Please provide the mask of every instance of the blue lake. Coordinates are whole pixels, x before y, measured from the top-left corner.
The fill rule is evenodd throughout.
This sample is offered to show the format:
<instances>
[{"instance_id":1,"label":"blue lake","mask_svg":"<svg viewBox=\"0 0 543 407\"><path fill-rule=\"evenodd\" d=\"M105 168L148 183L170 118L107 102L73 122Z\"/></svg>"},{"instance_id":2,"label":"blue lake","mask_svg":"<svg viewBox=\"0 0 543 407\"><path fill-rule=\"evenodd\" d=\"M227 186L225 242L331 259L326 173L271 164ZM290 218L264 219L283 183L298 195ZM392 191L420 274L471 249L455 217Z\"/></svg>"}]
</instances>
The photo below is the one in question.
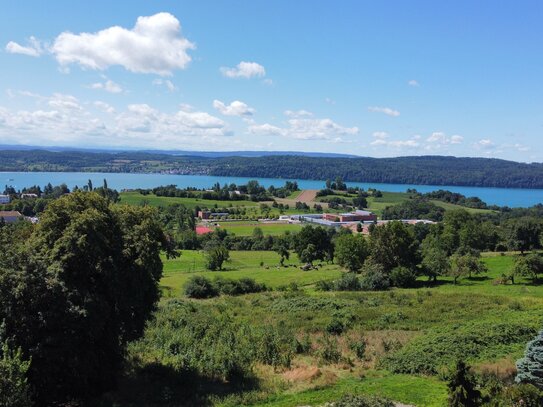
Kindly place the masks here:
<instances>
[{"instance_id":1,"label":"blue lake","mask_svg":"<svg viewBox=\"0 0 543 407\"><path fill-rule=\"evenodd\" d=\"M163 185L174 184L181 188L187 187L208 188L218 181L222 185L228 183L244 184L251 179L256 179L264 186L282 186L286 179L230 177L187 175L152 174L96 173L65 172L0 172L0 186L11 185L18 189L34 185L44 186L49 182L55 186L65 182L69 188L86 185L90 178L95 186L101 186L105 177L110 188L118 189L151 188ZM527 207L543 202L543 189L517 189L447 186L418 185L347 182L348 186L358 186L362 188L375 188L383 191L404 192L409 188L414 188L421 192L428 192L440 189L444 189L460 193L467 196L477 196L489 204L514 207ZM302 189L320 189L324 187L324 181L314 180L296 180Z\"/></svg>"}]
</instances>

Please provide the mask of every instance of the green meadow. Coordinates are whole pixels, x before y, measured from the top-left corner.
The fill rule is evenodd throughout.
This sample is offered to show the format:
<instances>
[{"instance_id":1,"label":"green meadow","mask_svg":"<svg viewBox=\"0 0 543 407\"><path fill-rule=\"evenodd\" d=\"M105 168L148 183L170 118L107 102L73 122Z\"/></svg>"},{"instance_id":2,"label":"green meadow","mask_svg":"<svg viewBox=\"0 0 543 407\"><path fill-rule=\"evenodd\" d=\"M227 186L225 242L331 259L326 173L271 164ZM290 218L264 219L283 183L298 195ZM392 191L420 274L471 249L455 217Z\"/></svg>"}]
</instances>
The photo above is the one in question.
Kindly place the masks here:
<instances>
[{"instance_id":1,"label":"green meadow","mask_svg":"<svg viewBox=\"0 0 543 407\"><path fill-rule=\"evenodd\" d=\"M484 254L483 259L489 270L487 275L461 279L455 286L450 277L440 277L437 284L427 282L425 278L419 278L418 288L389 290L384 292L322 292L316 290L316 281L337 279L343 271L336 264L323 264L318 270L302 271L295 254L285 263L288 267L278 267L279 257L275 252L260 251L254 252L233 251L224 271L206 271L204 254L200 251L183 251L179 258L166 260L161 286L164 294L163 301L173 298L183 298L183 286L190 277L196 275L234 279L249 277L268 286L273 291L239 296L222 296L207 300L191 300L213 310L223 310L236 320L257 327L281 324L297 333L298 338L306 337L312 343L313 353L294 357L291 368L275 370L257 366L255 371L260 383L259 389L217 398L211 404L223 406L247 405L276 407L299 406L320 406L347 393L376 394L408 405L437 407L445 405L447 397L446 383L439 374L407 374L398 367L409 361L425 360L439 372L448 369L457 357L465 357L477 373L492 372L504 377L512 371L515 360L521 356L527 340L542 326L543 287L521 277L516 284L501 285L496 282L513 264L515 254ZM341 363L327 363L318 358L322 335L334 321L340 320L344 330L333 340L342 355ZM358 359L349 344L361 338L366 342L364 359ZM511 332L502 337L501 331Z\"/></svg>"},{"instance_id":2,"label":"green meadow","mask_svg":"<svg viewBox=\"0 0 543 407\"><path fill-rule=\"evenodd\" d=\"M137 192L122 192L120 195L121 201L119 202L131 205L148 205L158 207L160 206L165 207L170 205L179 204L187 207L193 209L197 207L206 208L211 208L217 205L217 207L229 207L233 206L254 207L258 205L256 202L248 201L230 201L208 200L197 198L185 198L173 197L157 196L153 194L143 195Z\"/></svg>"},{"instance_id":3,"label":"green meadow","mask_svg":"<svg viewBox=\"0 0 543 407\"><path fill-rule=\"evenodd\" d=\"M276 236L285 234L285 232L294 232L298 231L302 228L302 224L274 223L270 223L254 221L230 221L226 222L218 222L220 228L228 231L228 233L238 236L249 236L253 234L255 228L260 228L264 235L269 235Z\"/></svg>"}]
</instances>

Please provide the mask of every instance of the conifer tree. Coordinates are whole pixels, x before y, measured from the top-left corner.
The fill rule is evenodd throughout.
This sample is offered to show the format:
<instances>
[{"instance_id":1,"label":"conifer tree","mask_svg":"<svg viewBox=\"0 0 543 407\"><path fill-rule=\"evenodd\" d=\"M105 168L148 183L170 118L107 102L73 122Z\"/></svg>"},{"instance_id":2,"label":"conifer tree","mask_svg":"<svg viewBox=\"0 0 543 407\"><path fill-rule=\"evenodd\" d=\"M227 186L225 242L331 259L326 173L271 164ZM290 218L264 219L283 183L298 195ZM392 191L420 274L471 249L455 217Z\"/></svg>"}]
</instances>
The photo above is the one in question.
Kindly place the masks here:
<instances>
[{"instance_id":1,"label":"conifer tree","mask_svg":"<svg viewBox=\"0 0 543 407\"><path fill-rule=\"evenodd\" d=\"M525 355L523 358L517 361L517 375L515 379L516 383L529 383L543 390L543 330L541 330L536 338L528 343L526 348Z\"/></svg>"},{"instance_id":2,"label":"conifer tree","mask_svg":"<svg viewBox=\"0 0 543 407\"><path fill-rule=\"evenodd\" d=\"M455 371L451 377L448 384L449 390L449 399L448 403L449 407L476 407L481 405L481 394L475 387L474 380L469 372L469 368L464 361L458 361L456 365Z\"/></svg>"}]
</instances>

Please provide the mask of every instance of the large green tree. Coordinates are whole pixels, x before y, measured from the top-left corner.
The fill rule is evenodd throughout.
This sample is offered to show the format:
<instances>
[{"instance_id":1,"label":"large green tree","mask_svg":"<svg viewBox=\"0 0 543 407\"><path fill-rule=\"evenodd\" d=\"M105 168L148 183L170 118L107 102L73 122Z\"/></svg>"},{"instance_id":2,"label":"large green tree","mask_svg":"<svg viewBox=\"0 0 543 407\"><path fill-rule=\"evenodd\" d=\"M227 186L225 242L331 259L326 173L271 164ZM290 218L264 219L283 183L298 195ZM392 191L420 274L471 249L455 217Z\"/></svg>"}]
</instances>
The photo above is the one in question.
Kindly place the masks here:
<instances>
[{"instance_id":1,"label":"large green tree","mask_svg":"<svg viewBox=\"0 0 543 407\"><path fill-rule=\"evenodd\" d=\"M345 234L338 237L335 241L335 255L338 264L351 272L359 272L369 254L368 244L365 237L362 235Z\"/></svg>"},{"instance_id":2,"label":"large green tree","mask_svg":"<svg viewBox=\"0 0 543 407\"><path fill-rule=\"evenodd\" d=\"M393 268L400 266L410 268L414 268L419 260L418 246L412 226L404 224L398 221L391 221L384 225L373 227L370 232L370 251L372 260L382 265L386 273L390 273Z\"/></svg>"},{"instance_id":3,"label":"large green tree","mask_svg":"<svg viewBox=\"0 0 543 407\"><path fill-rule=\"evenodd\" d=\"M333 245L331 239L331 235L323 228L319 226L316 227L308 225L302 228L293 238L293 246L294 250L301 260L310 263L316 260L324 260L327 258L333 258Z\"/></svg>"},{"instance_id":4,"label":"large green tree","mask_svg":"<svg viewBox=\"0 0 543 407\"><path fill-rule=\"evenodd\" d=\"M22 349L24 356L32 360L29 372L29 379L36 393L38 405L95 395L112 387L121 364L126 343L140 335L159 297L158 282L162 274L161 248L168 247L154 208L111 206L108 200L95 193L76 192L52 202L40 218L40 223L25 242L11 245L14 256L10 263L0 259L0 320L4 320L6 336Z\"/></svg>"},{"instance_id":5,"label":"large green tree","mask_svg":"<svg viewBox=\"0 0 543 407\"><path fill-rule=\"evenodd\" d=\"M523 253L529 250L541 248L541 235L543 228L541 221L539 219L528 217L524 217L522 218L510 220L505 226L506 241L509 249L521 251Z\"/></svg>"}]
</instances>

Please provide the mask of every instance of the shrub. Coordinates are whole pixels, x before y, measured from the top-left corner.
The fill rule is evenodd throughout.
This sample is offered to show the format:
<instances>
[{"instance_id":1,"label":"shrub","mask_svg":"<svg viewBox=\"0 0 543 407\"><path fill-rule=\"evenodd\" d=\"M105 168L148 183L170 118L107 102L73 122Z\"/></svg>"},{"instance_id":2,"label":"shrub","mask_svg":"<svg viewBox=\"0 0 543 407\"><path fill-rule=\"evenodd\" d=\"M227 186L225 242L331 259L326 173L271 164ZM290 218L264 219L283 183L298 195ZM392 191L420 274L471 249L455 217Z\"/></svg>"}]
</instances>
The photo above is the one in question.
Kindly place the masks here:
<instances>
[{"instance_id":1,"label":"shrub","mask_svg":"<svg viewBox=\"0 0 543 407\"><path fill-rule=\"evenodd\" d=\"M356 291L360 290L360 281L355 273L348 272L343 274L339 279L334 282L334 286L335 290L340 291Z\"/></svg>"},{"instance_id":2,"label":"shrub","mask_svg":"<svg viewBox=\"0 0 543 407\"><path fill-rule=\"evenodd\" d=\"M326 327L326 331L330 334L335 335L341 335L345 329L345 324L341 320L337 318L333 318L330 322Z\"/></svg>"},{"instance_id":3,"label":"shrub","mask_svg":"<svg viewBox=\"0 0 543 407\"><path fill-rule=\"evenodd\" d=\"M245 294L262 292L267 290L267 287L263 284L259 284L253 279L245 277L238 280L233 280L218 278L213 282L218 292L222 294L229 295L240 295Z\"/></svg>"},{"instance_id":4,"label":"shrub","mask_svg":"<svg viewBox=\"0 0 543 407\"><path fill-rule=\"evenodd\" d=\"M257 343L257 354L258 360L265 364L273 366L274 368L283 367L289 368L291 364L292 359L297 347L297 342L293 332L287 329L284 324L280 324L278 327L268 326L264 327L258 336Z\"/></svg>"},{"instance_id":5,"label":"shrub","mask_svg":"<svg viewBox=\"0 0 543 407\"><path fill-rule=\"evenodd\" d=\"M407 288L413 286L417 278L415 272L409 268L400 266L393 269L391 273L391 281L393 286L403 288Z\"/></svg>"},{"instance_id":6,"label":"shrub","mask_svg":"<svg viewBox=\"0 0 543 407\"><path fill-rule=\"evenodd\" d=\"M482 357L496 358L502 355L503 349L509 345L521 343L532 337L536 332L534 328L518 323L482 322L484 323L469 323L463 326L447 326L430 330L426 335L416 338L398 351L381 359L381 364L394 373L419 374L437 374L440 368L451 365L458 359L476 360Z\"/></svg>"},{"instance_id":7,"label":"shrub","mask_svg":"<svg viewBox=\"0 0 543 407\"><path fill-rule=\"evenodd\" d=\"M390 286L390 280L383 271L373 270L375 271L364 273L360 281L360 285L362 290L370 291L374 291L387 290Z\"/></svg>"},{"instance_id":8,"label":"shrub","mask_svg":"<svg viewBox=\"0 0 543 407\"><path fill-rule=\"evenodd\" d=\"M155 318L149 323L143 338L130 346L130 354L134 360L153 360L157 363L175 370L179 374L192 374L196 373L208 379L231 380L240 379L251 375L253 366L256 359L256 347L253 333L246 324L236 322L229 316L213 312L212 308L198 304L185 302L178 300L171 300L161 307L155 314Z\"/></svg>"},{"instance_id":9,"label":"shrub","mask_svg":"<svg viewBox=\"0 0 543 407\"><path fill-rule=\"evenodd\" d=\"M206 298L210 298L218 295L218 292L213 282L205 277L196 275L192 277L185 283L184 288L184 292L187 297L192 298L201 299Z\"/></svg>"},{"instance_id":10,"label":"shrub","mask_svg":"<svg viewBox=\"0 0 543 407\"><path fill-rule=\"evenodd\" d=\"M334 287L334 282L329 280L320 280L315 283L315 289L318 291L331 291Z\"/></svg>"},{"instance_id":11,"label":"shrub","mask_svg":"<svg viewBox=\"0 0 543 407\"><path fill-rule=\"evenodd\" d=\"M341 359L341 351L340 353L338 342L336 338L327 333L325 333L322 337L318 339L318 345L317 354L322 363L338 363Z\"/></svg>"},{"instance_id":12,"label":"shrub","mask_svg":"<svg viewBox=\"0 0 543 407\"><path fill-rule=\"evenodd\" d=\"M357 358L362 361L366 359L366 353L367 343L365 339L361 337L361 339L349 342L349 346L350 350L354 352Z\"/></svg>"},{"instance_id":13,"label":"shrub","mask_svg":"<svg viewBox=\"0 0 543 407\"><path fill-rule=\"evenodd\" d=\"M238 280L233 280L221 278L219 277L212 281L203 276L193 276L185 283L184 290L185 294L190 298L196 298L198 299L216 297L220 294L229 295L241 295L266 291L267 287L263 284L257 283L254 279L248 278L242 278Z\"/></svg>"},{"instance_id":14,"label":"shrub","mask_svg":"<svg viewBox=\"0 0 543 407\"><path fill-rule=\"evenodd\" d=\"M507 405L511 406L534 407L539 407L543 405L543 392L538 389L534 386L530 384L517 384L519 385L514 385L507 388L503 391L502 398Z\"/></svg>"}]
</instances>

